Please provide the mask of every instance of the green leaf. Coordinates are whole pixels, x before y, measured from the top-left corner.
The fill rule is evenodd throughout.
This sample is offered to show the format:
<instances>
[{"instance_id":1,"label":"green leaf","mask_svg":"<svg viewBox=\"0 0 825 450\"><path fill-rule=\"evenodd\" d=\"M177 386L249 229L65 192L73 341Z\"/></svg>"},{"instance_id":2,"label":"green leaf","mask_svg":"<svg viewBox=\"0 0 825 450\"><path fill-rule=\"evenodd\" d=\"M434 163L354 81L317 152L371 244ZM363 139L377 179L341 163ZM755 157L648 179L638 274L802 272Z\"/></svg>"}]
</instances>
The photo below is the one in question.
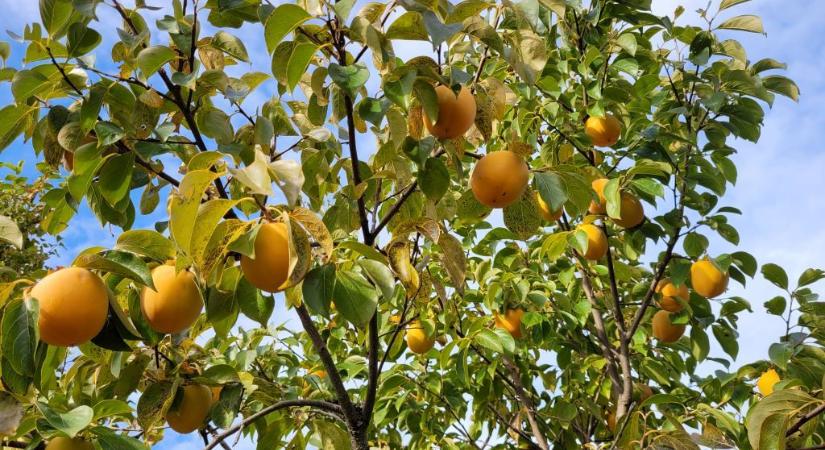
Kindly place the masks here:
<instances>
[{"instance_id":1,"label":"green leaf","mask_svg":"<svg viewBox=\"0 0 825 450\"><path fill-rule=\"evenodd\" d=\"M768 350L769 357L772 362L783 370L787 369L787 365L794 352L793 344L786 342L772 343Z\"/></svg>"},{"instance_id":2,"label":"green leaf","mask_svg":"<svg viewBox=\"0 0 825 450\"><path fill-rule=\"evenodd\" d=\"M518 201L505 207L503 211L503 220L506 227L511 231L520 239L526 240L537 233L542 224L542 220L534 193L528 189L521 197Z\"/></svg>"},{"instance_id":3,"label":"green leaf","mask_svg":"<svg viewBox=\"0 0 825 450\"><path fill-rule=\"evenodd\" d=\"M705 252L709 245L709 241L705 236L695 232L691 232L684 238L683 245L685 251L688 256L695 259L702 255Z\"/></svg>"},{"instance_id":4,"label":"green leaf","mask_svg":"<svg viewBox=\"0 0 825 450\"><path fill-rule=\"evenodd\" d=\"M773 263L767 263L762 266L761 272L764 277L775 285L787 291L789 284L788 276L783 268Z\"/></svg>"},{"instance_id":5,"label":"green leaf","mask_svg":"<svg viewBox=\"0 0 825 450\"><path fill-rule=\"evenodd\" d=\"M462 29L463 25L462 23L449 24L444 24L438 16L433 11L427 10L422 13L424 25L434 49L456 34Z\"/></svg>"},{"instance_id":6,"label":"green leaf","mask_svg":"<svg viewBox=\"0 0 825 450\"><path fill-rule=\"evenodd\" d=\"M103 147L109 146L120 140L125 135L125 131L121 127L111 122L102 121L97 123L94 125L95 133L98 138L98 146Z\"/></svg>"},{"instance_id":7,"label":"green leaf","mask_svg":"<svg viewBox=\"0 0 825 450\"><path fill-rule=\"evenodd\" d=\"M149 429L156 423L161 421L164 415L174 401L175 393L177 389L177 383L172 381L164 380L149 385L143 392L139 399L136 407L137 419L141 426L145 429Z\"/></svg>"},{"instance_id":8,"label":"green leaf","mask_svg":"<svg viewBox=\"0 0 825 450\"><path fill-rule=\"evenodd\" d=\"M90 424L94 416L94 412L91 407L84 405L79 406L65 413L60 413L52 409L46 404L38 402L37 405L38 410L42 413L47 422L53 427L71 437L75 436Z\"/></svg>"},{"instance_id":9,"label":"green leaf","mask_svg":"<svg viewBox=\"0 0 825 450\"><path fill-rule=\"evenodd\" d=\"M799 277L797 287L802 287L816 282L824 278L825 278L825 271L818 269L809 268L804 271Z\"/></svg>"},{"instance_id":10,"label":"green leaf","mask_svg":"<svg viewBox=\"0 0 825 450\"><path fill-rule=\"evenodd\" d=\"M212 407L210 414L212 420L219 428L229 428L232 424L239 411L243 395L244 389L242 383L232 383L224 386L221 390L220 398Z\"/></svg>"},{"instance_id":11,"label":"green leaf","mask_svg":"<svg viewBox=\"0 0 825 450\"><path fill-rule=\"evenodd\" d=\"M390 268L382 262L370 259L363 259L358 261L358 263L364 271L371 282L379 288L385 301L392 299L395 291L396 282L393 274Z\"/></svg>"},{"instance_id":12,"label":"green leaf","mask_svg":"<svg viewBox=\"0 0 825 450\"><path fill-rule=\"evenodd\" d=\"M417 79L414 84L413 88L416 97L422 105L424 111L428 117L438 117L439 106L438 97L435 90L431 84L420 79Z\"/></svg>"},{"instance_id":13,"label":"green leaf","mask_svg":"<svg viewBox=\"0 0 825 450\"><path fill-rule=\"evenodd\" d=\"M262 152L258 146L255 151L255 161L241 169L229 169L235 179L246 187L251 194L272 195L272 181L268 163L269 157Z\"/></svg>"},{"instance_id":14,"label":"green leaf","mask_svg":"<svg viewBox=\"0 0 825 450\"><path fill-rule=\"evenodd\" d=\"M306 72L310 62L317 50L317 46L310 43L301 43L294 46L291 54L287 62L286 71L287 86L290 91L294 90L301 78ZM276 64L283 64L283 61L276 61L273 58L273 66Z\"/></svg>"},{"instance_id":15,"label":"green leaf","mask_svg":"<svg viewBox=\"0 0 825 450\"><path fill-rule=\"evenodd\" d=\"M501 342L501 336L490 329L483 329L472 338L478 344L487 349L497 353L504 353L504 348Z\"/></svg>"},{"instance_id":16,"label":"green leaf","mask_svg":"<svg viewBox=\"0 0 825 450\"><path fill-rule=\"evenodd\" d=\"M37 330L38 312L38 302L34 300L23 301L21 298L8 303L4 309L0 329L3 338L0 342L3 358L7 359L13 370L19 374L26 375L35 373L35 353L38 341Z\"/></svg>"},{"instance_id":17,"label":"green leaf","mask_svg":"<svg viewBox=\"0 0 825 450\"><path fill-rule=\"evenodd\" d=\"M333 8L336 14L342 23L347 21L348 17L356 1L354 0L340 0L335 2Z\"/></svg>"},{"instance_id":18,"label":"green leaf","mask_svg":"<svg viewBox=\"0 0 825 450\"><path fill-rule=\"evenodd\" d=\"M48 89L50 89L55 83L40 72L29 70L19 70L13 77L11 85L11 90L15 100L19 103L23 103L31 97L42 94Z\"/></svg>"},{"instance_id":19,"label":"green leaf","mask_svg":"<svg viewBox=\"0 0 825 450\"><path fill-rule=\"evenodd\" d=\"M335 63L331 63L328 68L330 76L335 83L346 93L354 99L356 91L366 83L370 75L369 71L364 65L354 65L342 66Z\"/></svg>"},{"instance_id":20,"label":"green leaf","mask_svg":"<svg viewBox=\"0 0 825 450\"><path fill-rule=\"evenodd\" d=\"M72 264L78 267L83 267L88 269L101 270L106 272L116 274L128 278L154 289L153 281L147 264L135 254L118 250L111 250L98 253L89 253L78 256Z\"/></svg>"},{"instance_id":21,"label":"green leaf","mask_svg":"<svg viewBox=\"0 0 825 450\"><path fill-rule=\"evenodd\" d=\"M4 241L9 243L21 250L23 246L23 235L18 226L17 223L7 216L0 215L0 241Z\"/></svg>"},{"instance_id":22,"label":"green leaf","mask_svg":"<svg viewBox=\"0 0 825 450\"><path fill-rule=\"evenodd\" d=\"M778 75L770 75L762 78L763 85L770 91L788 97L797 103L799 99L800 91L795 82L786 77Z\"/></svg>"},{"instance_id":23,"label":"green leaf","mask_svg":"<svg viewBox=\"0 0 825 450\"><path fill-rule=\"evenodd\" d=\"M243 43L240 39L233 35L224 31L218 31L212 39L211 45L238 60L245 62L249 62L248 53Z\"/></svg>"},{"instance_id":24,"label":"green leaf","mask_svg":"<svg viewBox=\"0 0 825 450\"><path fill-rule=\"evenodd\" d=\"M67 0L40 0L39 4L41 20L49 36L53 36L64 27L66 23L71 16L73 11L73 6L71 1Z\"/></svg>"},{"instance_id":25,"label":"green leaf","mask_svg":"<svg viewBox=\"0 0 825 450\"><path fill-rule=\"evenodd\" d=\"M218 144L227 145L231 144L234 139L234 132L228 115L221 110L213 107L199 109L195 116L197 124L201 132L208 137L214 139Z\"/></svg>"},{"instance_id":26,"label":"green leaf","mask_svg":"<svg viewBox=\"0 0 825 450\"><path fill-rule=\"evenodd\" d=\"M357 109L359 116L364 120L369 122L376 126L379 126L385 115L385 110L384 105L380 100L368 97L359 102Z\"/></svg>"},{"instance_id":27,"label":"green leaf","mask_svg":"<svg viewBox=\"0 0 825 450\"><path fill-rule=\"evenodd\" d=\"M738 353L739 347L737 340L737 333L733 330L726 326L715 324L711 328L716 339L719 343L724 351L734 359L736 359Z\"/></svg>"},{"instance_id":28,"label":"green leaf","mask_svg":"<svg viewBox=\"0 0 825 450\"><path fill-rule=\"evenodd\" d=\"M690 335L691 339L691 355L699 362L704 361L707 357L710 349L708 336L702 328L698 327L691 327L691 331Z\"/></svg>"},{"instance_id":29,"label":"green leaf","mask_svg":"<svg viewBox=\"0 0 825 450\"><path fill-rule=\"evenodd\" d=\"M93 29L89 28L86 24L77 21L70 26L68 34L68 44L67 49L69 57L75 57L85 55L99 45L102 39L101 35Z\"/></svg>"},{"instance_id":30,"label":"green leaf","mask_svg":"<svg viewBox=\"0 0 825 450\"><path fill-rule=\"evenodd\" d=\"M720 3L719 10L720 11L721 11L729 8L738 4L744 3L749 1L751 0L724 0Z\"/></svg>"},{"instance_id":31,"label":"green leaf","mask_svg":"<svg viewBox=\"0 0 825 450\"><path fill-rule=\"evenodd\" d=\"M374 314L377 306L378 298L378 294L372 285L359 273L348 270L340 270L336 272L335 287L333 293L333 300L336 307L346 320L358 327L363 328Z\"/></svg>"},{"instance_id":32,"label":"green leaf","mask_svg":"<svg viewBox=\"0 0 825 450\"><path fill-rule=\"evenodd\" d=\"M238 284L235 293L241 312L249 318L258 322L261 326L265 328L274 309L274 301L269 297L264 297L259 290L252 285L246 278L242 277L238 280Z\"/></svg>"},{"instance_id":33,"label":"green leaf","mask_svg":"<svg viewBox=\"0 0 825 450\"><path fill-rule=\"evenodd\" d=\"M334 264L325 264L309 271L303 281L302 288L303 298L310 310L329 318L330 312L330 304L333 299L336 280L336 272Z\"/></svg>"},{"instance_id":34,"label":"green leaf","mask_svg":"<svg viewBox=\"0 0 825 450\"><path fill-rule=\"evenodd\" d=\"M716 28L723 29L727 29L738 30L756 33L760 33L764 34L764 30L762 21L758 16L752 15L742 15L726 20Z\"/></svg>"},{"instance_id":35,"label":"green leaf","mask_svg":"<svg viewBox=\"0 0 825 450\"><path fill-rule=\"evenodd\" d=\"M386 37L391 40L412 40L429 41L429 36L424 24L424 19L420 13L412 11L407 11L392 22L387 31Z\"/></svg>"},{"instance_id":36,"label":"green leaf","mask_svg":"<svg viewBox=\"0 0 825 450\"><path fill-rule=\"evenodd\" d=\"M568 201L568 197L563 178L556 173L552 172L539 172L534 175L536 186L540 195L543 200L550 207L551 211L558 211Z\"/></svg>"},{"instance_id":37,"label":"green leaf","mask_svg":"<svg viewBox=\"0 0 825 450\"><path fill-rule=\"evenodd\" d=\"M175 52L167 46L152 46L141 50L137 57L137 64L144 78L148 78L160 69L163 65L172 60L175 56Z\"/></svg>"},{"instance_id":38,"label":"green leaf","mask_svg":"<svg viewBox=\"0 0 825 450\"><path fill-rule=\"evenodd\" d=\"M301 24L312 17L302 8L293 4L282 4L273 10L266 21L264 35L268 51L272 53L285 36Z\"/></svg>"},{"instance_id":39,"label":"green leaf","mask_svg":"<svg viewBox=\"0 0 825 450\"><path fill-rule=\"evenodd\" d=\"M118 416L129 418L132 416L132 407L126 401L118 399L104 399L95 404L93 408L94 415L92 419L96 421L104 418Z\"/></svg>"},{"instance_id":40,"label":"green leaf","mask_svg":"<svg viewBox=\"0 0 825 450\"><path fill-rule=\"evenodd\" d=\"M127 196L131 184L134 167L135 155L133 151L125 154L115 156L107 160L101 169L97 186L104 199L112 206L116 205Z\"/></svg>"},{"instance_id":41,"label":"green leaf","mask_svg":"<svg viewBox=\"0 0 825 450\"><path fill-rule=\"evenodd\" d=\"M419 169L417 177L419 186L427 198L434 202L438 202L442 198L449 188L450 180L449 172L446 166L441 159L434 157L429 157L426 162L423 168Z\"/></svg>"},{"instance_id":42,"label":"green leaf","mask_svg":"<svg viewBox=\"0 0 825 450\"><path fill-rule=\"evenodd\" d=\"M11 104L0 109L0 152L7 147L21 134L29 121L32 107L24 104Z\"/></svg>"},{"instance_id":43,"label":"green leaf","mask_svg":"<svg viewBox=\"0 0 825 450\"><path fill-rule=\"evenodd\" d=\"M767 301L763 305L769 313L774 315L781 316L784 314L786 308L787 302L784 296L777 296Z\"/></svg>"},{"instance_id":44,"label":"green leaf","mask_svg":"<svg viewBox=\"0 0 825 450\"><path fill-rule=\"evenodd\" d=\"M120 250L146 256L156 261L161 262L174 258L175 254L174 244L168 239L159 233L153 230L128 230L119 235L115 247L116 250Z\"/></svg>"},{"instance_id":45,"label":"green leaf","mask_svg":"<svg viewBox=\"0 0 825 450\"><path fill-rule=\"evenodd\" d=\"M107 450L147 450L148 447L139 440L129 436L118 434L108 428L102 427L94 427L90 430L96 436L97 440L101 447Z\"/></svg>"},{"instance_id":46,"label":"green leaf","mask_svg":"<svg viewBox=\"0 0 825 450\"><path fill-rule=\"evenodd\" d=\"M169 224L171 235L183 253L189 252L192 235L201 199L207 188L220 174L206 169L188 172L181 181L177 191L172 193L171 208L171 213Z\"/></svg>"},{"instance_id":47,"label":"green leaf","mask_svg":"<svg viewBox=\"0 0 825 450\"><path fill-rule=\"evenodd\" d=\"M629 33L625 33L617 37L616 44L632 56L635 56L637 48L637 42L634 34Z\"/></svg>"}]
</instances>

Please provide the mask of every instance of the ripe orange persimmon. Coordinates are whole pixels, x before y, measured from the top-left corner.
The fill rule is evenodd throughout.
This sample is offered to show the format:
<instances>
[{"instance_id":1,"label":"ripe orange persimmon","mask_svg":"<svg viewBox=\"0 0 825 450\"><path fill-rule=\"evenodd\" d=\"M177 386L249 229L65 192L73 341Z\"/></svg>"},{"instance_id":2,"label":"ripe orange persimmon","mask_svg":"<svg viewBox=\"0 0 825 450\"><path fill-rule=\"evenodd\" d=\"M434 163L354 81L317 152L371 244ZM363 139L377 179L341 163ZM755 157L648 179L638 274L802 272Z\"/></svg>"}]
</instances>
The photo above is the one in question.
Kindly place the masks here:
<instances>
[{"instance_id":1,"label":"ripe orange persimmon","mask_svg":"<svg viewBox=\"0 0 825 450\"><path fill-rule=\"evenodd\" d=\"M288 231L286 224L281 222L263 224L259 230L255 242L255 259L245 256L241 256L241 268L248 281L259 289L269 292L277 292L284 289L289 277L289 256L290 258Z\"/></svg>"},{"instance_id":2,"label":"ripe orange persimmon","mask_svg":"<svg viewBox=\"0 0 825 450\"><path fill-rule=\"evenodd\" d=\"M474 195L479 202L491 208L500 208L505 207L519 200L527 186L529 179L529 168L520 155L510 151L497 151L488 154L479 160L476 164L472 174L470 183Z\"/></svg>"},{"instance_id":3,"label":"ripe orange persimmon","mask_svg":"<svg viewBox=\"0 0 825 450\"><path fill-rule=\"evenodd\" d=\"M549 222L554 222L559 219L562 215L563 211L563 207L561 207L556 211L551 211L550 207L542 198L539 192L537 190L536 195L537 203L539 207L539 211L544 219Z\"/></svg>"},{"instance_id":4,"label":"ripe orange persimmon","mask_svg":"<svg viewBox=\"0 0 825 450\"><path fill-rule=\"evenodd\" d=\"M595 191L598 197L598 203L592 200L588 210L590 214L598 215L602 215L606 214L606 199L604 195L604 190L609 180L606 178L599 178L592 181L591 184L592 189Z\"/></svg>"},{"instance_id":5,"label":"ripe orange persimmon","mask_svg":"<svg viewBox=\"0 0 825 450\"><path fill-rule=\"evenodd\" d=\"M202 427L213 402L213 395L212 391L209 387L198 384L189 384L182 387L181 396L177 405L168 411L166 415L166 420L171 428L179 433L184 434L190 433Z\"/></svg>"},{"instance_id":6,"label":"ripe orange persimmon","mask_svg":"<svg viewBox=\"0 0 825 450\"><path fill-rule=\"evenodd\" d=\"M653 316L652 323L652 329L654 337L660 341L666 343L672 343L678 341L685 331L685 325L675 324L671 322L672 313L664 310L660 310Z\"/></svg>"},{"instance_id":7,"label":"ripe orange persimmon","mask_svg":"<svg viewBox=\"0 0 825 450\"><path fill-rule=\"evenodd\" d=\"M760 393L764 396L770 395L774 392L774 388L775 384L779 382L781 378L774 368L772 368L762 373L757 382L757 386Z\"/></svg>"},{"instance_id":8,"label":"ripe orange persimmon","mask_svg":"<svg viewBox=\"0 0 825 450\"><path fill-rule=\"evenodd\" d=\"M427 335L426 331L418 321L413 321L408 326L405 334L405 338L408 348L413 352L417 354L423 354L430 350L434 346L435 340L434 338Z\"/></svg>"},{"instance_id":9,"label":"ripe orange persimmon","mask_svg":"<svg viewBox=\"0 0 825 450\"><path fill-rule=\"evenodd\" d=\"M662 279L657 284L655 291L661 296L658 303L661 308L670 312L680 312L683 308L683 303L689 302L689 292L687 286L683 284L677 287L668 279Z\"/></svg>"},{"instance_id":10,"label":"ripe orange persimmon","mask_svg":"<svg viewBox=\"0 0 825 450\"><path fill-rule=\"evenodd\" d=\"M144 287L141 292L140 302L142 311L152 329L161 333L179 333L192 325L200 314L203 307L203 299L200 291L196 283L194 274L185 270L176 273L175 265L164 264L152 269L152 277L155 289Z\"/></svg>"},{"instance_id":11,"label":"ripe orange persimmon","mask_svg":"<svg viewBox=\"0 0 825 450\"><path fill-rule=\"evenodd\" d=\"M595 146L608 147L616 144L621 134L621 124L619 120L612 115L608 114L600 117L592 116L588 118L585 124L585 132L590 138L592 142Z\"/></svg>"},{"instance_id":12,"label":"ripe orange persimmon","mask_svg":"<svg viewBox=\"0 0 825 450\"><path fill-rule=\"evenodd\" d=\"M468 88L462 87L457 97L450 88L442 85L435 88L439 108L437 120L433 123L431 119L424 113L424 123L429 132L438 139L451 139L464 135L474 123L476 114L476 103L473 95Z\"/></svg>"},{"instance_id":13,"label":"ripe orange persimmon","mask_svg":"<svg viewBox=\"0 0 825 450\"><path fill-rule=\"evenodd\" d=\"M707 259L703 259L695 262L691 265L690 274L691 284L694 290L699 294L707 298L713 298L723 293L727 290L729 279L729 275L719 270L715 263Z\"/></svg>"},{"instance_id":14,"label":"ripe orange persimmon","mask_svg":"<svg viewBox=\"0 0 825 450\"><path fill-rule=\"evenodd\" d=\"M598 260L605 256L608 244L607 237L601 228L592 224L583 224L578 227L578 229L583 231L587 234L588 240L587 250L583 256L589 260Z\"/></svg>"},{"instance_id":15,"label":"ripe orange persimmon","mask_svg":"<svg viewBox=\"0 0 825 450\"><path fill-rule=\"evenodd\" d=\"M494 314L495 324L496 327L501 328L509 332L514 339L521 339L523 336L521 326L522 318L524 314L523 308L507 309L503 316L497 313Z\"/></svg>"},{"instance_id":16,"label":"ripe orange persimmon","mask_svg":"<svg viewBox=\"0 0 825 450\"><path fill-rule=\"evenodd\" d=\"M85 268L69 267L51 273L42 279L27 294L39 301L39 315L38 326L41 340L47 344L66 347L86 343L98 334L105 324L108 314L108 290L100 277Z\"/></svg>"},{"instance_id":17,"label":"ripe orange persimmon","mask_svg":"<svg viewBox=\"0 0 825 450\"><path fill-rule=\"evenodd\" d=\"M51 439L45 449L46 450L93 450L94 448L93 444L89 441L87 441L78 437L70 438L62 436L59 436Z\"/></svg>"},{"instance_id":18,"label":"ripe orange persimmon","mask_svg":"<svg viewBox=\"0 0 825 450\"><path fill-rule=\"evenodd\" d=\"M642 223L644 219L644 210L640 201L633 195L627 192L622 192L620 195L621 203L620 218L611 218L612 221L623 228L632 228Z\"/></svg>"}]
</instances>

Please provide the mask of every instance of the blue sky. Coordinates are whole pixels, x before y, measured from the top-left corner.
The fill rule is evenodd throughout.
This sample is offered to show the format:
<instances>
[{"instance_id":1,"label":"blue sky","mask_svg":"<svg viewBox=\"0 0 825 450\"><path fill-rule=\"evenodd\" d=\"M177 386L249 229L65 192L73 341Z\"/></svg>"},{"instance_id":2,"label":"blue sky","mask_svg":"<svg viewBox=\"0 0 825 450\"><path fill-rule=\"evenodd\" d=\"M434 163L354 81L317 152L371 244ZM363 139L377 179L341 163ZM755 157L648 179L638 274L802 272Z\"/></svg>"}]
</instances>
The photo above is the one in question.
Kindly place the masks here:
<instances>
[{"instance_id":1,"label":"blue sky","mask_svg":"<svg viewBox=\"0 0 825 450\"><path fill-rule=\"evenodd\" d=\"M822 112L825 95L825 36L822 32L825 2L754 0L729 10L725 15L756 14L763 18L767 36L739 32L731 35L743 42L751 61L771 57L789 64L786 75L798 82L802 95L798 104L779 97L767 115L759 144L739 142L735 145L739 152L734 158L739 170L738 184L729 191L723 203L738 206L745 214L731 219L741 234L740 248L755 255L760 264L773 262L785 267L793 281L807 267L825 267L825 228L820 225L825 217L825 202L821 192L822 174L825 169L825 123ZM755 279L745 289L733 282L729 295L741 295L752 303L755 312L741 314L739 364L767 357L767 347L784 333L784 321L765 313L761 303L779 293L773 285L761 279ZM64 234L64 249L49 264L68 264L80 250L93 245L111 245L119 229L102 228L85 207L73 220ZM37 1L0 0L0 5L7 13L0 16L0 29L22 34L23 24L39 21ZM246 27L234 33L242 38L254 64L235 66L236 75L248 70L270 71L260 25ZM687 8L680 22L694 21L696 8L705 6L706 0L679 2L669 0L653 0L656 13L670 13L680 3ZM29 145L18 141L0 155L2 161L26 161L27 173L33 173L34 153ZM165 450L197 449L201 440L196 436L170 436L155 448ZM428 44L406 43L395 48L403 59L430 52ZM274 85L270 84L250 95L244 105L250 110L274 93ZM101 62L109 58L107 53L113 41L113 34L94 22L91 26L104 34L104 42L97 50ZM737 250L733 246L719 239L711 239L711 252L715 254ZM104 24L120 23L109 7L101 6L98 10ZM274 317L278 320L295 320L279 301ZM134 228L150 228L158 216L138 218ZM10 102L9 83L0 84L0 104ZM11 61L19 60L24 50L20 45L13 45ZM361 149L373 142L363 135ZM378 79L373 76L369 83L374 86ZM721 369L708 362L710 370ZM157 35L154 42L163 43ZM149 4L165 4L158 0Z\"/></svg>"}]
</instances>

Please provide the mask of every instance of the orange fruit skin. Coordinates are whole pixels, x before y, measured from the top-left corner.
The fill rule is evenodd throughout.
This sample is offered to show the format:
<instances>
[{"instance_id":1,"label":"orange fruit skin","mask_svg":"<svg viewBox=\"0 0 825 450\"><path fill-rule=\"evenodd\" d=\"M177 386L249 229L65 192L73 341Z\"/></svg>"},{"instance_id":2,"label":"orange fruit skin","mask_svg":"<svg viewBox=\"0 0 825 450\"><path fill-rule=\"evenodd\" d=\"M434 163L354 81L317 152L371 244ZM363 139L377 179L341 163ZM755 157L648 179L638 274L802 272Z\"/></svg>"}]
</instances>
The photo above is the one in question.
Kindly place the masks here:
<instances>
[{"instance_id":1,"label":"orange fruit skin","mask_svg":"<svg viewBox=\"0 0 825 450\"><path fill-rule=\"evenodd\" d=\"M213 402L213 397L212 390L207 386L196 384L183 385L183 394L178 405L176 410L169 410L166 415L166 420L171 428L177 432L183 434L187 434L202 427Z\"/></svg>"},{"instance_id":2,"label":"orange fruit skin","mask_svg":"<svg viewBox=\"0 0 825 450\"><path fill-rule=\"evenodd\" d=\"M46 447L46 450L93 450L95 446L90 442L76 437L74 438L70 438L61 436L51 439Z\"/></svg>"},{"instance_id":3,"label":"orange fruit skin","mask_svg":"<svg viewBox=\"0 0 825 450\"><path fill-rule=\"evenodd\" d=\"M219 401L223 386L214 386L210 387L212 402L213 404Z\"/></svg>"},{"instance_id":4,"label":"orange fruit skin","mask_svg":"<svg viewBox=\"0 0 825 450\"><path fill-rule=\"evenodd\" d=\"M653 316L652 323L652 329L654 337L660 341L666 343L672 343L678 341L684 333L686 328L685 325L676 325L671 323L671 313L664 310L660 310Z\"/></svg>"},{"instance_id":5,"label":"orange fruit skin","mask_svg":"<svg viewBox=\"0 0 825 450\"><path fill-rule=\"evenodd\" d=\"M611 432L615 432L617 423L617 420L615 412L609 412L607 416L607 422L608 428Z\"/></svg>"},{"instance_id":6,"label":"orange fruit skin","mask_svg":"<svg viewBox=\"0 0 825 450\"><path fill-rule=\"evenodd\" d=\"M617 118L610 114L600 117L590 116L585 123L585 132L590 138L593 144L600 147L609 147L615 145L621 134L621 124Z\"/></svg>"},{"instance_id":7,"label":"orange fruit skin","mask_svg":"<svg viewBox=\"0 0 825 450\"><path fill-rule=\"evenodd\" d=\"M521 157L512 151L496 151L486 155L477 162L473 171L470 182L473 193L477 200L484 205L493 208L503 208L519 200L527 186L529 179L529 170L527 165Z\"/></svg>"},{"instance_id":8,"label":"orange fruit skin","mask_svg":"<svg viewBox=\"0 0 825 450\"><path fill-rule=\"evenodd\" d=\"M682 302L683 303L689 302L689 292L687 286L683 284L677 287L668 279L661 279L656 287L656 293L660 295L659 306L663 309L670 312L680 312L683 308Z\"/></svg>"},{"instance_id":9,"label":"orange fruit skin","mask_svg":"<svg viewBox=\"0 0 825 450\"><path fill-rule=\"evenodd\" d=\"M282 222L275 223L265 223L260 228L255 241L255 259L242 255L241 262L241 268L244 275L251 284L266 292L278 292L284 289L288 281L289 269L289 245L288 230L286 224Z\"/></svg>"},{"instance_id":10,"label":"orange fruit skin","mask_svg":"<svg viewBox=\"0 0 825 450\"><path fill-rule=\"evenodd\" d=\"M65 151L64 150L63 157L63 163L64 167L68 172L72 172L74 167L74 156L73 152Z\"/></svg>"},{"instance_id":11,"label":"orange fruit skin","mask_svg":"<svg viewBox=\"0 0 825 450\"><path fill-rule=\"evenodd\" d=\"M586 233L588 238L588 245L587 250L583 256L589 260L598 260L605 256L607 249L608 241L607 243L607 238L602 229L595 225L591 224L584 224L577 227Z\"/></svg>"},{"instance_id":12,"label":"orange fruit skin","mask_svg":"<svg viewBox=\"0 0 825 450\"><path fill-rule=\"evenodd\" d=\"M405 340L409 349L414 353L419 354L424 354L433 348L435 342L434 338L427 336L426 332L418 321L412 321L408 327L405 334Z\"/></svg>"},{"instance_id":13,"label":"orange fruit skin","mask_svg":"<svg viewBox=\"0 0 825 450\"><path fill-rule=\"evenodd\" d=\"M771 395L774 391L775 384L779 382L781 378L775 369L769 369L762 374L759 378L757 382L757 386L760 392L764 396Z\"/></svg>"},{"instance_id":14,"label":"orange fruit skin","mask_svg":"<svg viewBox=\"0 0 825 450\"><path fill-rule=\"evenodd\" d=\"M524 310L520 308L506 310L504 316L497 313L494 315L496 327L504 329L509 332L514 339L521 339L523 335L521 327L522 318L524 314Z\"/></svg>"},{"instance_id":15,"label":"orange fruit skin","mask_svg":"<svg viewBox=\"0 0 825 450\"><path fill-rule=\"evenodd\" d=\"M549 206L542 198L538 191L536 194L536 198L540 213L545 220L549 222L554 222L558 220L562 215L563 211L563 207L556 211L551 211Z\"/></svg>"},{"instance_id":16,"label":"orange fruit skin","mask_svg":"<svg viewBox=\"0 0 825 450\"><path fill-rule=\"evenodd\" d=\"M644 219L644 210L642 204L636 197L631 194L623 191L620 196L621 200L620 218L611 218L612 221L618 225L626 229L635 227L642 223Z\"/></svg>"},{"instance_id":17,"label":"orange fruit skin","mask_svg":"<svg viewBox=\"0 0 825 450\"><path fill-rule=\"evenodd\" d=\"M592 189L596 192L599 200L599 202L597 203L591 200L589 208L589 213L596 215L602 215L606 214L606 199L604 196L604 189L609 180L606 178L600 178L592 181L591 184Z\"/></svg>"},{"instance_id":18,"label":"orange fruit skin","mask_svg":"<svg viewBox=\"0 0 825 450\"><path fill-rule=\"evenodd\" d=\"M729 275L720 271L711 260L704 259L695 262L691 265L690 274L691 283L694 290L699 294L707 298L713 298L723 293L727 290L729 279Z\"/></svg>"},{"instance_id":19,"label":"orange fruit skin","mask_svg":"<svg viewBox=\"0 0 825 450\"><path fill-rule=\"evenodd\" d=\"M184 270L176 274L175 266L164 264L152 269L152 277L156 290L146 287L142 288L140 301L143 314L152 329L161 333L178 333L190 327L199 316L203 307L203 300L192 273Z\"/></svg>"},{"instance_id":20,"label":"orange fruit skin","mask_svg":"<svg viewBox=\"0 0 825 450\"><path fill-rule=\"evenodd\" d=\"M435 88L439 106L438 117L434 124L425 112L424 117L424 123L429 132L438 139L451 139L464 135L474 123L476 112L476 103L473 95L468 88L462 87L457 97L450 88L442 85Z\"/></svg>"},{"instance_id":21,"label":"orange fruit skin","mask_svg":"<svg viewBox=\"0 0 825 450\"><path fill-rule=\"evenodd\" d=\"M101 278L87 269L75 267L70 267L55 271L42 279L30 290L29 296L37 299L39 303L39 316L38 325L41 341L51 345L67 347L88 342L100 332L105 324L108 314L108 291Z\"/></svg>"}]
</instances>

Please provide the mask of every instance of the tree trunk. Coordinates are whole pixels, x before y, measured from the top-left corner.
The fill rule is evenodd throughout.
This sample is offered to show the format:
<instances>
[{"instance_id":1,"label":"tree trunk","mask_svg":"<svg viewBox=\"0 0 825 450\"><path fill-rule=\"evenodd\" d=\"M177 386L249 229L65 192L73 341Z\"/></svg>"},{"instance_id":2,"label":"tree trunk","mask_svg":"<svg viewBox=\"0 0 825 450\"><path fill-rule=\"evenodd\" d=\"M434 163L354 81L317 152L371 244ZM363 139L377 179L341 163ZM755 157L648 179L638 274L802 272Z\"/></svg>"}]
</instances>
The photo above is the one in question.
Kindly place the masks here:
<instances>
[{"instance_id":1,"label":"tree trunk","mask_svg":"<svg viewBox=\"0 0 825 450\"><path fill-rule=\"evenodd\" d=\"M351 443L352 450L369 450L368 438L367 433L367 426L361 426L356 429L350 429L349 431Z\"/></svg>"}]
</instances>

